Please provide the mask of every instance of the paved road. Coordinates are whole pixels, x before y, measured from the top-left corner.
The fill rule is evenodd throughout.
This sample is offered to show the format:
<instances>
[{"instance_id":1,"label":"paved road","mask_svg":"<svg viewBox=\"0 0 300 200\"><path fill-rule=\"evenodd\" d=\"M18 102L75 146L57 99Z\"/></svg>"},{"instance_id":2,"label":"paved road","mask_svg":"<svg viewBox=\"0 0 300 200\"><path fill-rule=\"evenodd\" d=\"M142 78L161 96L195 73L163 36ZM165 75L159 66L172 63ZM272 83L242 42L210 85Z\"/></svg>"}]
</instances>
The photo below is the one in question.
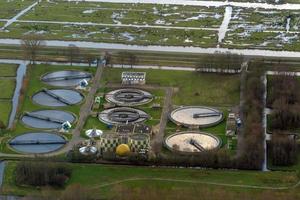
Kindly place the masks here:
<instances>
[{"instance_id":1,"label":"paved road","mask_svg":"<svg viewBox=\"0 0 300 200\"><path fill-rule=\"evenodd\" d=\"M168 116L170 112L172 103L172 98L173 88L169 87L168 87L164 89L166 93L165 97L164 104L163 108L160 122L159 126L159 130L157 134L154 135L151 141L152 149L155 153L159 153L161 151L163 144L165 130L168 120Z\"/></svg>"}]
</instances>

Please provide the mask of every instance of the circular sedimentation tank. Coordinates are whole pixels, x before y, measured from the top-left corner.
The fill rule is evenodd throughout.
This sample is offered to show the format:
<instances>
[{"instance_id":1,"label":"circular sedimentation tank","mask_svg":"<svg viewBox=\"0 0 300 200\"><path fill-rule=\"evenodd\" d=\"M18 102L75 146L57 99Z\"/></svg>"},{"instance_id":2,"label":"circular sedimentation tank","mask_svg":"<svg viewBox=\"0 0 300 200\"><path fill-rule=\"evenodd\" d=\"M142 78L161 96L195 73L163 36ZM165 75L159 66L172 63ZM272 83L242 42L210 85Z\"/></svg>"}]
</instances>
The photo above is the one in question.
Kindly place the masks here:
<instances>
[{"instance_id":1,"label":"circular sedimentation tank","mask_svg":"<svg viewBox=\"0 0 300 200\"><path fill-rule=\"evenodd\" d=\"M47 153L55 151L59 149L67 143L67 141L61 136L53 133L41 132L35 132L33 133L26 133L16 137L9 141L9 145L15 150L22 153L36 154L37 153Z\"/></svg>"},{"instance_id":2,"label":"circular sedimentation tank","mask_svg":"<svg viewBox=\"0 0 300 200\"><path fill-rule=\"evenodd\" d=\"M22 122L26 125L33 128L46 129L60 129L63 123L67 121L71 123L73 123L76 119L74 115L68 112L57 110L37 110L39 111L28 112L23 115L21 119Z\"/></svg>"},{"instance_id":3,"label":"circular sedimentation tank","mask_svg":"<svg viewBox=\"0 0 300 200\"><path fill-rule=\"evenodd\" d=\"M174 123L188 127L194 127L192 126L201 127L206 127L213 126L219 123L223 120L223 113L216 109L208 107L198 106L186 106L175 109L171 112L170 117L171 121L175 122Z\"/></svg>"},{"instance_id":4,"label":"circular sedimentation tank","mask_svg":"<svg viewBox=\"0 0 300 200\"><path fill-rule=\"evenodd\" d=\"M169 136L165 139L165 143L166 147L172 151L186 153L197 153L209 150L218 149L221 145L221 140L217 137L211 134L203 132L192 131L189 131L185 132L181 132L173 134Z\"/></svg>"},{"instance_id":5,"label":"circular sedimentation tank","mask_svg":"<svg viewBox=\"0 0 300 200\"><path fill-rule=\"evenodd\" d=\"M131 124L143 122L149 118L149 115L143 111L138 109L127 107L117 107L119 108L114 108L105 110L100 113L99 114L98 116L99 120L106 124L110 125L113 124L115 125L120 124L124 124L131 123Z\"/></svg>"},{"instance_id":6,"label":"circular sedimentation tank","mask_svg":"<svg viewBox=\"0 0 300 200\"><path fill-rule=\"evenodd\" d=\"M34 96L33 94L32 100L36 103L40 105L52 107L58 107L74 105L80 103L83 99L84 98L82 94L74 90L62 89L53 89L47 90L49 89L43 89L35 94Z\"/></svg>"},{"instance_id":7,"label":"circular sedimentation tank","mask_svg":"<svg viewBox=\"0 0 300 200\"><path fill-rule=\"evenodd\" d=\"M105 95L106 100L119 106L136 106L146 104L152 101L153 97L152 94L146 91L138 89L132 88L125 88L123 89L113 90Z\"/></svg>"},{"instance_id":8,"label":"circular sedimentation tank","mask_svg":"<svg viewBox=\"0 0 300 200\"><path fill-rule=\"evenodd\" d=\"M66 71L61 71L53 72L46 74L41 78L43 82L44 82L50 85L54 86L67 87L78 86L83 79L84 81L84 79L88 81L92 78L92 74L87 72L71 70L64 70Z\"/></svg>"},{"instance_id":9,"label":"circular sedimentation tank","mask_svg":"<svg viewBox=\"0 0 300 200\"><path fill-rule=\"evenodd\" d=\"M129 143L130 147L133 152L137 152L142 149L148 149L150 145L150 136L146 134L134 134L129 137Z\"/></svg>"}]
</instances>

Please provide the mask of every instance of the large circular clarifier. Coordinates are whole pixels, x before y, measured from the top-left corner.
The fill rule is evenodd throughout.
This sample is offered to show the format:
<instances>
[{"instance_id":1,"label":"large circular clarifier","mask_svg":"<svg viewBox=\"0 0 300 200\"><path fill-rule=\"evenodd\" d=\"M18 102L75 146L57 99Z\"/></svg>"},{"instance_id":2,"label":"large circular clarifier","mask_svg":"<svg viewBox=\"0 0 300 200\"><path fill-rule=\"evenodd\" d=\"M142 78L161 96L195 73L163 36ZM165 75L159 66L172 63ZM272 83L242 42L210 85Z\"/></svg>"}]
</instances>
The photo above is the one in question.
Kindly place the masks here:
<instances>
[{"instance_id":1,"label":"large circular clarifier","mask_svg":"<svg viewBox=\"0 0 300 200\"><path fill-rule=\"evenodd\" d=\"M43 89L43 90L35 94L32 98L33 101L38 104L45 106L56 107L67 106L76 104L80 103L83 99L83 95L80 93L74 90L60 89L53 89L49 90L47 89Z\"/></svg>"},{"instance_id":2,"label":"large circular clarifier","mask_svg":"<svg viewBox=\"0 0 300 200\"><path fill-rule=\"evenodd\" d=\"M24 114L21 120L26 125L33 128L46 129L60 129L63 123L67 121L71 123L75 121L75 116L72 114L64 111L54 110L42 110L38 111L30 112Z\"/></svg>"},{"instance_id":3,"label":"large circular clarifier","mask_svg":"<svg viewBox=\"0 0 300 200\"><path fill-rule=\"evenodd\" d=\"M81 81L85 79L85 80L89 81L92 77L91 73L79 71L75 71L69 70L67 71L60 71L49 73L45 75L42 77L42 81L50 85L54 86L69 87L74 86L78 86Z\"/></svg>"},{"instance_id":4,"label":"large circular clarifier","mask_svg":"<svg viewBox=\"0 0 300 200\"><path fill-rule=\"evenodd\" d=\"M173 151L187 153L193 153L202 152L204 151L216 149L220 147L221 143L220 139L212 134L201 132L188 131L186 132L181 132L173 134L169 136L165 139L165 144L167 148Z\"/></svg>"},{"instance_id":5,"label":"large circular clarifier","mask_svg":"<svg viewBox=\"0 0 300 200\"><path fill-rule=\"evenodd\" d=\"M9 142L10 146L14 149L19 152L26 153L46 153L51 152L57 150L63 146L65 143L66 145L66 140L62 137L56 134L49 133L43 132L37 132L35 133L27 133L16 137Z\"/></svg>"},{"instance_id":6,"label":"large circular clarifier","mask_svg":"<svg viewBox=\"0 0 300 200\"><path fill-rule=\"evenodd\" d=\"M99 114L99 120L107 124L124 124L131 123L131 124L143 122L149 118L149 115L143 111L142 110L126 107L121 107L117 108L114 108L105 110L100 113Z\"/></svg>"},{"instance_id":7,"label":"large circular clarifier","mask_svg":"<svg viewBox=\"0 0 300 200\"><path fill-rule=\"evenodd\" d=\"M211 108L207 107L195 106L184 106L186 107L181 107L171 112L170 117L170 118L174 123L182 125L189 127L193 126L204 127L212 126L217 124L223 120L223 113L216 109Z\"/></svg>"},{"instance_id":8,"label":"large circular clarifier","mask_svg":"<svg viewBox=\"0 0 300 200\"><path fill-rule=\"evenodd\" d=\"M152 101L153 97L149 92L143 90L131 88L127 88L129 89L120 89L112 91L108 93L107 93L105 97L107 101L111 102L119 106L134 106L146 104Z\"/></svg>"}]
</instances>

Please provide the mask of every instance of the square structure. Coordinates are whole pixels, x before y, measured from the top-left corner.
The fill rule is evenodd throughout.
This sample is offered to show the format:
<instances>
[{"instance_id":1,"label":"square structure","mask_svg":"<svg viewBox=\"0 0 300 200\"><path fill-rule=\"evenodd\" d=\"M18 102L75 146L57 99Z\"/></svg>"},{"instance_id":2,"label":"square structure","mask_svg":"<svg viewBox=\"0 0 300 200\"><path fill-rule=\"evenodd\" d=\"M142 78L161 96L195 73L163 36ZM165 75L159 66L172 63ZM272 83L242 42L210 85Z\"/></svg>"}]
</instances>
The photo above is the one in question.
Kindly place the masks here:
<instances>
[{"instance_id":1,"label":"square structure","mask_svg":"<svg viewBox=\"0 0 300 200\"><path fill-rule=\"evenodd\" d=\"M122 82L122 84L125 85L142 85L146 83L146 72L122 72L122 78L121 76Z\"/></svg>"}]
</instances>

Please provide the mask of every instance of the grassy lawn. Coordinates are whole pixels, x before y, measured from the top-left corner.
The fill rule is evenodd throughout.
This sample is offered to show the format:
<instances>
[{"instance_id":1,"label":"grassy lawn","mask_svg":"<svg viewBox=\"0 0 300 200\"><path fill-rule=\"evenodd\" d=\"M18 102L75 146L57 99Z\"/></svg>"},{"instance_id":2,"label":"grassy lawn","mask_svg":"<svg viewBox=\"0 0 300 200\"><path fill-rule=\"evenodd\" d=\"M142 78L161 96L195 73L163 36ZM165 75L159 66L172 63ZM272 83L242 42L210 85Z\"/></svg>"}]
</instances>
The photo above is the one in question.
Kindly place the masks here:
<instances>
[{"instance_id":1,"label":"grassy lawn","mask_svg":"<svg viewBox=\"0 0 300 200\"><path fill-rule=\"evenodd\" d=\"M8 64L0 64L0 76L3 77L16 77L17 73L17 71L18 65Z\"/></svg>"},{"instance_id":2,"label":"grassy lawn","mask_svg":"<svg viewBox=\"0 0 300 200\"><path fill-rule=\"evenodd\" d=\"M12 104L10 100L0 100L0 119L6 126L8 123L10 114L12 106Z\"/></svg>"},{"instance_id":3,"label":"grassy lawn","mask_svg":"<svg viewBox=\"0 0 300 200\"><path fill-rule=\"evenodd\" d=\"M112 198L114 189L117 185L119 187L142 188L147 186L150 187L158 187L163 190L174 190L175 188L179 190L188 189L192 192L195 191L196 187L201 187L202 184L177 183L165 181L155 181L147 180L131 181L108 186L100 188L102 184L112 183L116 181L121 181L126 179L143 178L152 178L171 179L195 181L220 183L259 186L277 187L284 186L290 186L296 183L298 179L295 172L265 172L243 171L217 170L182 169L163 168L141 167L113 166L105 165L70 164L73 170L71 178L68 182L68 185L79 183L88 188L94 197L99 197L99 195L103 197ZM40 190L30 187L19 187L14 184L14 171L16 164L15 162L9 162L6 167L3 188L3 193L24 194L31 194L38 193ZM245 189L249 194L257 190L251 189ZM216 188L217 186L202 185L205 187ZM237 193L243 191L243 189L236 188ZM59 191L52 188L54 194Z\"/></svg>"},{"instance_id":4,"label":"grassy lawn","mask_svg":"<svg viewBox=\"0 0 300 200\"><path fill-rule=\"evenodd\" d=\"M179 88L179 91L174 94L173 99L173 104L178 105L198 105L220 107L224 107L237 105L239 102L239 75L229 75L209 74L192 72L180 71L154 70L141 70L137 70L138 71L145 71L147 74L146 82L151 85L166 86ZM135 71L130 69L126 69L106 68L105 70L103 82L106 83L120 83L121 71Z\"/></svg>"},{"instance_id":5,"label":"grassy lawn","mask_svg":"<svg viewBox=\"0 0 300 200\"><path fill-rule=\"evenodd\" d=\"M0 76L0 89L1 87L0 99L11 99L13 96L16 84L16 79L14 78L1 78Z\"/></svg>"}]
</instances>

